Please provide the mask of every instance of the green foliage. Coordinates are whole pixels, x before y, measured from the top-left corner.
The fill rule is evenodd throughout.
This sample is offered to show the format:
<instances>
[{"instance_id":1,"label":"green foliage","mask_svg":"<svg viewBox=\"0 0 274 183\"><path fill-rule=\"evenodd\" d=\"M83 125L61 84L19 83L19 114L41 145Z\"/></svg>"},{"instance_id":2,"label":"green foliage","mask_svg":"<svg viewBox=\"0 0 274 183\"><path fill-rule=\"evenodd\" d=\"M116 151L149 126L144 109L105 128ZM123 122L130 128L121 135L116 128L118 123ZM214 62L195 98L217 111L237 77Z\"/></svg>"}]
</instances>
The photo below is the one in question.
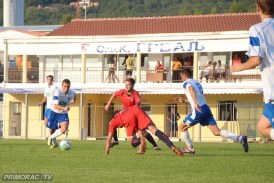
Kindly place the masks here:
<instances>
[{"instance_id":1,"label":"green foliage","mask_svg":"<svg viewBox=\"0 0 274 183\"><path fill-rule=\"evenodd\" d=\"M70 14L64 14L60 23L61 24L63 25L69 23L73 18L74 17Z\"/></svg>"},{"instance_id":2,"label":"green foliage","mask_svg":"<svg viewBox=\"0 0 274 183\"><path fill-rule=\"evenodd\" d=\"M99 7L93 8L89 8L87 11L87 18L94 18L117 17L133 17L156 16L164 16L187 15L192 15L224 13L253 12L255 11L256 0L92 0L100 3ZM70 2L74 2L77 0L25 0L25 25L32 25L55 24L63 24L70 21L76 14L76 8L69 6ZM0 0L0 23L3 23L2 11L3 13L3 0ZM42 5L44 9L37 9L38 5ZM81 16L84 17L84 11L81 9Z\"/></svg>"}]
</instances>

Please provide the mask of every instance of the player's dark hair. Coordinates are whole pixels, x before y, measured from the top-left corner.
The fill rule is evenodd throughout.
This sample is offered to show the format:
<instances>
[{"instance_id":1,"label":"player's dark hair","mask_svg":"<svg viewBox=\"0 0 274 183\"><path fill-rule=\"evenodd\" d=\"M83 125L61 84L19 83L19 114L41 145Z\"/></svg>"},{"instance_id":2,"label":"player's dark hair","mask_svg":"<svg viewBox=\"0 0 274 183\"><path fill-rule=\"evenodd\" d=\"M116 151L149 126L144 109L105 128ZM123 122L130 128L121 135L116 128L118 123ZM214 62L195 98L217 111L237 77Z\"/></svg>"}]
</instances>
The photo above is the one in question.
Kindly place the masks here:
<instances>
[{"instance_id":1,"label":"player's dark hair","mask_svg":"<svg viewBox=\"0 0 274 183\"><path fill-rule=\"evenodd\" d=\"M272 0L257 0L257 4L261 10L263 14L268 15L270 15L274 17L274 1Z\"/></svg>"},{"instance_id":2,"label":"player's dark hair","mask_svg":"<svg viewBox=\"0 0 274 183\"><path fill-rule=\"evenodd\" d=\"M135 81L133 78L128 78L127 77L126 82L129 82L133 85L135 85L136 82Z\"/></svg>"},{"instance_id":3,"label":"player's dark hair","mask_svg":"<svg viewBox=\"0 0 274 183\"><path fill-rule=\"evenodd\" d=\"M185 75L189 78L193 77L192 76L192 73L190 69L184 68L186 69L181 70L180 74L181 72L181 75Z\"/></svg>"},{"instance_id":4,"label":"player's dark hair","mask_svg":"<svg viewBox=\"0 0 274 183\"><path fill-rule=\"evenodd\" d=\"M47 75L47 78L51 78L52 82L54 78L52 75L51 75Z\"/></svg>"},{"instance_id":5,"label":"player's dark hair","mask_svg":"<svg viewBox=\"0 0 274 183\"><path fill-rule=\"evenodd\" d=\"M65 83L69 85L71 84L70 80L68 79L64 79L62 82L62 86L64 82Z\"/></svg>"}]
</instances>

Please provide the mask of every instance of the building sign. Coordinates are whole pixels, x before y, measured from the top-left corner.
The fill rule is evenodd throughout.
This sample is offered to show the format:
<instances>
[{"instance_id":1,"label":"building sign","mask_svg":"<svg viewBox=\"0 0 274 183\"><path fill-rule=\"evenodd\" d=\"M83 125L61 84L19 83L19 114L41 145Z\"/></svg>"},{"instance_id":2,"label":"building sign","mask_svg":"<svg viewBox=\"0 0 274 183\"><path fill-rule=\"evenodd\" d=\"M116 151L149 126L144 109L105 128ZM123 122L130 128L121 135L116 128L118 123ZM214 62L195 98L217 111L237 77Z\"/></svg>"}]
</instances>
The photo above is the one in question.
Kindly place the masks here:
<instances>
[{"instance_id":1,"label":"building sign","mask_svg":"<svg viewBox=\"0 0 274 183\"><path fill-rule=\"evenodd\" d=\"M176 53L189 52L202 51L206 48L202 45L198 43L200 42L185 42L179 41L177 42L148 42L128 43L120 43L104 44L104 43L96 45L92 44L90 45L92 46L88 47L86 51L89 52L89 48L92 49L96 48L96 52L99 54L118 53Z\"/></svg>"},{"instance_id":2,"label":"building sign","mask_svg":"<svg viewBox=\"0 0 274 183\"><path fill-rule=\"evenodd\" d=\"M173 53L196 52L218 52L241 51L246 51L248 48L249 42L248 38L245 39L236 39L214 40L185 41L180 41L160 42L162 41L154 42L110 42L106 43L104 42L100 43L88 42L80 43L82 42L74 42L70 43L67 39L66 42L50 43L51 42L43 43L8 43L8 55L20 55L24 54L31 55L78 55L83 53L88 54L125 54L148 53Z\"/></svg>"}]
</instances>

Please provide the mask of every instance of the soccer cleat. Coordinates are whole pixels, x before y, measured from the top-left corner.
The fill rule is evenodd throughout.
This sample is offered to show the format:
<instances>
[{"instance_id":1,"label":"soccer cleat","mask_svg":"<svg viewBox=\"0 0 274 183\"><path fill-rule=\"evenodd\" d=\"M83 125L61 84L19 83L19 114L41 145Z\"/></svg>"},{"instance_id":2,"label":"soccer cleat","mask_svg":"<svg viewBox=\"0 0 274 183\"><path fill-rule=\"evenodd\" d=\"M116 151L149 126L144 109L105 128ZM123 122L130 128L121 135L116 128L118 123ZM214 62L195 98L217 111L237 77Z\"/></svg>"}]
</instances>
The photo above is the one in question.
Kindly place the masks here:
<instances>
[{"instance_id":1,"label":"soccer cleat","mask_svg":"<svg viewBox=\"0 0 274 183\"><path fill-rule=\"evenodd\" d=\"M49 147L51 148L55 148L58 147L58 144L53 144Z\"/></svg>"},{"instance_id":2,"label":"soccer cleat","mask_svg":"<svg viewBox=\"0 0 274 183\"><path fill-rule=\"evenodd\" d=\"M195 150L193 147L192 149L187 147L185 148L180 149L181 152L186 153L193 154L191 155L195 154Z\"/></svg>"},{"instance_id":3,"label":"soccer cleat","mask_svg":"<svg viewBox=\"0 0 274 183\"><path fill-rule=\"evenodd\" d=\"M155 149L153 150L160 151L161 151L161 148L157 146L153 148Z\"/></svg>"},{"instance_id":4,"label":"soccer cleat","mask_svg":"<svg viewBox=\"0 0 274 183\"><path fill-rule=\"evenodd\" d=\"M247 136L242 136L241 144L242 144L245 152L247 153L249 149L248 143L247 139L248 141Z\"/></svg>"},{"instance_id":5,"label":"soccer cleat","mask_svg":"<svg viewBox=\"0 0 274 183\"><path fill-rule=\"evenodd\" d=\"M52 139L48 137L47 142L48 146L51 147L52 145Z\"/></svg>"},{"instance_id":6,"label":"soccer cleat","mask_svg":"<svg viewBox=\"0 0 274 183\"><path fill-rule=\"evenodd\" d=\"M119 145L119 141L115 141L110 144L110 148L114 147L115 145Z\"/></svg>"},{"instance_id":7,"label":"soccer cleat","mask_svg":"<svg viewBox=\"0 0 274 183\"><path fill-rule=\"evenodd\" d=\"M171 150L179 156L184 156L184 153L179 150L174 146L173 147L172 145Z\"/></svg>"}]
</instances>

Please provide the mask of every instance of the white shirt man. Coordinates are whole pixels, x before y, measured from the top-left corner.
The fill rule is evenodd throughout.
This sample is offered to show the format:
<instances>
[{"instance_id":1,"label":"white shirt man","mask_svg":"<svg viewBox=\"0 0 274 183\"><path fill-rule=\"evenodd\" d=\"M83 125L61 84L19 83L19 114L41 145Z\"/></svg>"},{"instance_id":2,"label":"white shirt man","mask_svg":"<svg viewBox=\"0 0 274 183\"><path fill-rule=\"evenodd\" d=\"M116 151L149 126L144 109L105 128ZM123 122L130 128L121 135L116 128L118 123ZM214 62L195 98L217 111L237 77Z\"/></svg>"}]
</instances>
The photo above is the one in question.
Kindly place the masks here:
<instances>
[{"instance_id":1,"label":"white shirt man","mask_svg":"<svg viewBox=\"0 0 274 183\"><path fill-rule=\"evenodd\" d=\"M251 57L248 61L242 64L236 64L232 66L232 71L235 72L251 69L257 66L260 67L262 79L265 107L263 114L258 123L258 131L264 136L273 140L274 140L274 36L273 38L274 32L274 2L265 0L257 0L257 10L259 13L262 22L252 26L250 29L250 42L249 49L247 55Z\"/></svg>"}]
</instances>

